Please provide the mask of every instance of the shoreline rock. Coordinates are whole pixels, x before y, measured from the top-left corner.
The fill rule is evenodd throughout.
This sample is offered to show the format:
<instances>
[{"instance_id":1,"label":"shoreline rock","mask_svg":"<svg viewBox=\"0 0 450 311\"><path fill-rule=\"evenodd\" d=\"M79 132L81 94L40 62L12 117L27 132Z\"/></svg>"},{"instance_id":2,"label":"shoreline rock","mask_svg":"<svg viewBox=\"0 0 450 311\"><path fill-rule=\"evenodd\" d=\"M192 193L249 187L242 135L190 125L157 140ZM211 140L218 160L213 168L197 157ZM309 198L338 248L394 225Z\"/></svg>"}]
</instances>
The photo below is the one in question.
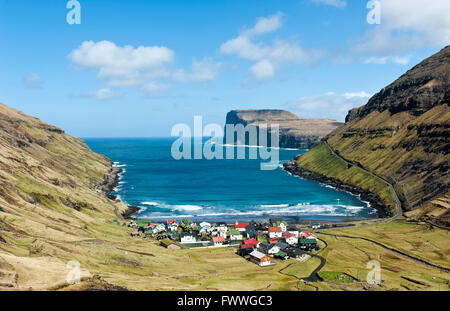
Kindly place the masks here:
<instances>
[{"instance_id":1,"label":"shoreline rock","mask_svg":"<svg viewBox=\"0 0 450 311\"><path fill-rule=\"evenodd\" d=\"M111 162L111 168L109 173L104 176L104 179L101 185L100 184L100 189L104 192L107 197L112 200L116 200L117 196L112 194L113 190L119 185L120 178L120 174L124 171L122 170L124 169L114 166L113 167Z\"/></svg>"},{"instance_id":2,"label":"shoreline rock","mask_svg":"<svg viewBox=\"0 0 450 311\"><path fill-rule=\"evenodd\" d=\"M295 159L290 161L283 164L283 168L288 172L293 175L298 176L305 179L315 181L327 185L331 186L336 189L342 191L346 191L359 196L361 200L369 202L372 208L376 209L378 214L378 218L387 218L392 216L392 215L388 207L386 207L384 203L379 196L371 192L342 182L336 179L329 177L298 167L297 162L298 156Z\"/></svg>"}]
</instances>

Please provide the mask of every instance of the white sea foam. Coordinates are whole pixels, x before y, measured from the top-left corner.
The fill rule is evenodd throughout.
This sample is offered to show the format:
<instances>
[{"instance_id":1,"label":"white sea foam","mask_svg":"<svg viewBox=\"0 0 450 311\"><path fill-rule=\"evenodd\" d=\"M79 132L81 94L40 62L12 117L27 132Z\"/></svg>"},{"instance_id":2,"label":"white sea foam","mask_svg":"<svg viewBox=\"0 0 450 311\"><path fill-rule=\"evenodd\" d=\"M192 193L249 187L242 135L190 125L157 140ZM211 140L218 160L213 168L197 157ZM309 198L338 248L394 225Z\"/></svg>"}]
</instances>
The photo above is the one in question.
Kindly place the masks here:
<instances>
[{"instance_id":1,"label":"white sea foam","mask_svg":"<svg viewBox=\"0 0 450 311\"><path fill-rule=\"evenodd\" d=\"M202 210L203 208L203 207L195 205L174 205L173 208L174 210L181 211L193 211Z\"/></svg>"},{"instance_id":2,"label":"white sea foam","mask_svg":"<svg viewBox=\"0 0 450 311\"><path fill-rule=\"evenodd\" d=\"M156 206L159 204L156 202L142 202L139 204L143 205L152 206Z\"/></svg>"},{"instance_id":3,"label":"white sea foam","mask_svg":"<svg viewBox=\"0 0 450 311\"><path fill-rule=\"evenodd\" d=\"M284 207L289 207L289 204L280 204L276 205L262 205L259 207L265 208L269 208Z\"/></svg>"}]
</instances>

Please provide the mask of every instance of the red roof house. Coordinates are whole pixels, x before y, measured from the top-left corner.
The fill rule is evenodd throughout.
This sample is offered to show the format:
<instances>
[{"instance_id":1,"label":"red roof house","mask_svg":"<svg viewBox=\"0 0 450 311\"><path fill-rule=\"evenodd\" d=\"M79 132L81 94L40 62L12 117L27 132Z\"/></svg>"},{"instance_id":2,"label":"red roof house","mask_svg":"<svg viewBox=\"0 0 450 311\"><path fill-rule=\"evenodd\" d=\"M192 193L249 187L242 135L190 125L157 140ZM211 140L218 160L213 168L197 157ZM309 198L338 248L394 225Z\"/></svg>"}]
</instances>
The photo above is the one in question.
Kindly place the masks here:
<instances>
[{"instance_id":1,"label":"red roof house","mask_svg":"<svg viewBox=\"0 0 450 311\"><path fill-rule=\"evenodd\" d=\"M258 240L253 238L254 239L249 239L244 241L244 244L249 244L258 245L259 243L259 241Z\"/></svg>"},{"instance_id":2,"label":"red roof house","mask_svg":"<svg viewBox=\"0 0 450 311\"><path fill-rule=\"evenodd\" d=\"M269 232L282 232L282 231L281 227L269 227Z\"/></svg>"},{"instance_id":3,"label":"red roof house","mask_svg":"<svg viewBox=\"0 0 450 311\"><path fill-rule=\"evenodd\" d=\"M174 223L177 221L174 219L168 219L167 222L169 225Z\"/></svg>"},{"instance_id":4,"label":"red roof house","mask_svg":"<svg viewBox=\"0 0 450 311\"><path fill-rule=\"evenodd\" d=\"M239 223L235 224L235 228L237 229L240 228L246 228L248 225L248 223Z\"/></svg>"},{"instance_id":5,"label":"red roof house","mask_svg":"<svg viewBox=\"0 0 450 311\"><path fill-rule=\"evenodd\" d=\"M216 236L218 237L213 237L213 242L216 243L223 243L225 240L226 239L222 236Z\"/></svg>"}]
</instances>

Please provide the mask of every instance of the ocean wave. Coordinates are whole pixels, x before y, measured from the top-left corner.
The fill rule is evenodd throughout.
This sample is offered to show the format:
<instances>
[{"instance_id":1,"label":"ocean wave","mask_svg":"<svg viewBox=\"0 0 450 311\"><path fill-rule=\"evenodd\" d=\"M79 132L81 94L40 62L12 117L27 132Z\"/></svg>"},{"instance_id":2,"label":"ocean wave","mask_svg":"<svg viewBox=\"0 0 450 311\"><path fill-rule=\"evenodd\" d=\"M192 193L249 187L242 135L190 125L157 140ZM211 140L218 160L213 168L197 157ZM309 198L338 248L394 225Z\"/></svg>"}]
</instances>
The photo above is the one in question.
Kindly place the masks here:
<instances>
[{"instance_id":1,"label":"ocean wave","mask_svg":"<svg viewBox=\"0 0 450 311\"><path fill-rule=\"evenodd\" d=\"M142 205L152 206L156 206L160 203L154 202L150 202L147 201L139 203Z\"/></svg>"},{"instance_id":2,"label":"ocean wave","mask_svg":"<svg viewBox=\"0 0 450 311\"><path fill-rule=\"evenodd\" d=\"M274 205L260 205L261 208L269 208L284 207L289 207L289 204L276 204Z\"/></svg>"},{"instance_id":3,"label":"ocean wave","mask_svg":"<svg viewBox=\"0 0 450 311\"><path fill-rule=\"evenodd\" d=\"M253 216L276 215L289 215L308 216L312 215L321 216L342 216L342 217L355 215L365 207L361 206L330 205L311 205L308 203L300 203L296 205L283 204L275 205L264 205L267 207L273 208L268 210L252 210L246 211L230 210L222 212L176 215L152 215L151 217L156 218L179 217L207 217L230 216ZM178 211L194 211L203 209L202 207L195 205L179 205L177 206L172 206ZM284 207L282 208L276 208L278 207Z\"/></svg>"},{"instance_id":4,"label":"ocean wave","mask_svg":"<svg viewBox=\"0 0 450 311\"><path fill-rule=\"evenodd\" d=\"M173 206L174 210L181 211L193 211L202 210L203 208L203 207L195 205L175 205Z\"/></svg>"}]
</instances>

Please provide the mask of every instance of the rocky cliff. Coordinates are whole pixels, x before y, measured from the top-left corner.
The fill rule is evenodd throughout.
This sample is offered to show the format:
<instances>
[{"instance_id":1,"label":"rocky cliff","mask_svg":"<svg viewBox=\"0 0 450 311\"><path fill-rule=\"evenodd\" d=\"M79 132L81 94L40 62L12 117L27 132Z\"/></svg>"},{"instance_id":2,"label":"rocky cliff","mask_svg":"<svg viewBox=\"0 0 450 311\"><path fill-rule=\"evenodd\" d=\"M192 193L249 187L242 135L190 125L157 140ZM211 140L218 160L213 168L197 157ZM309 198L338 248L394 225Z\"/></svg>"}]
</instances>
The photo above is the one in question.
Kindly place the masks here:
<instances>
[{"instance_id":1,"label":"rocky cliff","mask_svg":"<svg viewBox=\"0 0 450 311\"><path fill-rule=\"evenodd\" d=\"M325 138L331 147L344 158L367 169L383 178L392 182L402 202L402 206L407 216L433 219L437 223L449 225L450 211L448 188L449 184L448 173L450 159L449 155L450 145L449 141L450 133L449 86L450 70L450 45L414 67L388 86L373 96L366 105L350 111L346 118L346 123L329 134ZM318 152L320 145L309 154L299 158L298 166L319 172L319 163L314 164L314 158L324 155L323 151ZM359 186L364 186L365 181L353 179L346 181ZM345 178L345 170L341 170L335 177ZM327 175L327 171L320 171L321 174Z\"/></svg>"},{"instance_id":2,"label":"rocky cliff","mask_svg":"<svg viewBox=\"0 0 450 311\"><path fill-rule=\"evenodd\" d=\"M241 124L245 126L255 127L257 130L261 126L266 126L270 129L271 125L279 124L279 146L285 148L295 148L306 149L311 147L316 141L341 125L342 123L333 120L323 119L303 119L296 115L290 112L282 110L233 110L228 113L226 117L226 124L236 125ZM244 141L238 141L236 134L235 136L234 143L247 145L251 144L248 135ZM229 134L225 129L225 142ZM259 137L256 137L257 144L260 145ZM270 145L270 138L268 142Z\"/></svg>"}]
</instances>

